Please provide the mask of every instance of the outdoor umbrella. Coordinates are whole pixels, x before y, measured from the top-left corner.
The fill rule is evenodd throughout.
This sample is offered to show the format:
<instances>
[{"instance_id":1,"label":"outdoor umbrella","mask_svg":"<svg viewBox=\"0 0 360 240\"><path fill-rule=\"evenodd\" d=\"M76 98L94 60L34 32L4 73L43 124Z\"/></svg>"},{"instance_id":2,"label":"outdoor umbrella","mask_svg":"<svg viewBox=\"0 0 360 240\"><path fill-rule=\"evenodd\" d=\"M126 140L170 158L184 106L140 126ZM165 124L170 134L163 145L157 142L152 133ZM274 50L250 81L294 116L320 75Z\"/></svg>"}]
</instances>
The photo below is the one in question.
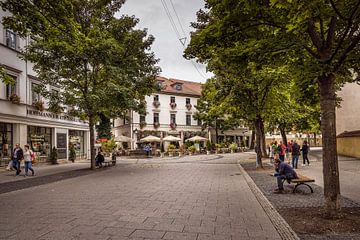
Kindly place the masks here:
<instances>
[{"instance_id":1,"label":"outdoor umbrella","mask_svg":"<svg viewBox=\"0 0 360 240\"><path fill-rule=\"evenodd\" d=\"M123 135L120 135L116 137L115 140L117 142L131 142L132 140L132 139L128 137Z\"/></svg>"},{"instance_id":2,"label":"outdoor umbrella","mask_svg":"<svg viewBox=\"0 0 360 240\"><path fill-rule=\"evenodd\" d=\"M161 142L161 139L160 138L155 136L150 135L144 138L140 139L140 142Z\"/></svg>"},{"instance_id":3,"label":"outdoor umbrella","mask_svg":"<svg viewBox=\"0 0 360 240\"><path fill-rule=\"evenodd\" d=\"M163 138L163 141L172 142L181 141L181 138L175 137L170 135L168 136Z\"/></svg>"},{"instance_id":4,"label":"outdoor umbrella","mask_svg":"<svg viewBox=\"0 0 360 240\"><path fill-rule=\"evenodd\" d=\"M187 141L193 141L191 142L200 141L206 141L209 139L199 136L195 136L186 140Z\"/></svg>"}]
</instances>

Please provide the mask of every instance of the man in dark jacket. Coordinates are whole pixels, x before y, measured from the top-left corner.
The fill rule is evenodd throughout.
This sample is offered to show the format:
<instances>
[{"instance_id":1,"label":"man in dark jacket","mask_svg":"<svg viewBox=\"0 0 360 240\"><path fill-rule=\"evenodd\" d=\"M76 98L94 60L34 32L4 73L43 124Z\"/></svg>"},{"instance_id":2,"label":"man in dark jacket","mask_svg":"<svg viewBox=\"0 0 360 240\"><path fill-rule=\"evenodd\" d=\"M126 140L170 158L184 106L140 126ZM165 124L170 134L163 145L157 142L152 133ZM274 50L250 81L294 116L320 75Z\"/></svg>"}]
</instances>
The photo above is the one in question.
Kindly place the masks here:
<instances>
[{"instance_id":1,"label":"man in dark jacket","mask_svg":"<svg viewBox=\"0 0 360 240\"><path fill-rule=\"evenodd\" d=\"M21 171L20 167L20 163L23 158L23 151L20 146L21 145L17 143L15 146L15 147L12 154L13 167L16 171L16 176L20 176L19 175Z\"/></svg>"},{"instance_id":2,"label":"man in dark jacket","mask_svg":"<svg viewBox=\"0 0 360 240\"><path fill-rule=\"evenodd\" d=\"M283 193L284 188L283 187L283 181L285 180L289 180L298 178L298 177L296 173L292 167L286 163L279 160L280 159L275 159L274 162L276 173L273 175L277 177L277 182L278 188L274 190L274 193Z\"/></svg>"},{"instance_id":3,"label":"man in dark jacket","mask_svg":"<svg viewBox=\"0 0 360 240\"><path fill-rule=\"evenodd\" d=\"M307 164L310 165L309 159L308 158L309 146L306 140L304 140L303 144L301 149L303 158L303 162L302 166L305 166L305 161L307 161Z\"/></svg>"},{"instance_id":4,"label":"man in dark jacket","mask_svg":"<svg viewBox=\"0 0 360 240\"><path fill-rule=\"evenodd\" d=\"M298 161L300 153L300 147L295 140L292 146L292 167L295 169L299 168L298 167Z\"/></svg>"},{"instance_id":5,"label":"man in dark jacket","mask_svg":"<svg viewBox=\"0 0 360 240\"><path fill-rule=\"evenodd\" d=\"M105 159L101 151L99 151L95 159L96 163L96 167L97 165L100 169L102 167L102 163L106 160Z\"/></svg>"}]
</instances>

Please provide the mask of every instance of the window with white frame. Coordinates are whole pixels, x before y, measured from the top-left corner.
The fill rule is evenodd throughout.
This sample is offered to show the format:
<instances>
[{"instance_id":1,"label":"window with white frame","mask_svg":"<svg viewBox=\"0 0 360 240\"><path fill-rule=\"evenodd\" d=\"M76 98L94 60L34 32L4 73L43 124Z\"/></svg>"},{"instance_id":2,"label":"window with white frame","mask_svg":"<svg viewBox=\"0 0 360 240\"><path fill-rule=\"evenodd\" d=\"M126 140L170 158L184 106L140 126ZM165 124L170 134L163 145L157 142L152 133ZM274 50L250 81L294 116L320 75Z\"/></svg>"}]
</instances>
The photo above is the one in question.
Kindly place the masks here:
<instances>
[{"instance_id":1,"label":"window with white frame","mask_svg":"<svg viewBox=\"0 0 360 240\"><path fill-rule=\"evenodd\" d=\"M14 79L14 84L7 84L6 87L6 98L9 99L11 95L17 95L17 91L18 85L17 78L16 76L8 75L10 77Z\"/></svg>"},{"instance_id":2,"label":"window with white frame","mask_svg":"<svg viewBox=\"0 0 360 240\"><path fill-rule=\"evenodd\" d=\"M16 33L8 29L6 29L6 36L5 34L6 40L6 46L10 48L15 49L17 48L17 38Z\"/></svg>"},{"instance_id":3,"label":"window with white frame","mask_svg":"<svg viewBox=\"0 0 360 240\"><path fill-rule=\"evenodd\" d=\"M172 123L176 124L176 114L170 114L170 123Z\"/></svg>"},{"instance_id":4,"label":"window with white frame","mask_svg":"<svg viewBox=\"0 0 360 240\"><path fill-rule=\"evenodd\" d=\"M170 103L175 103L175 96L171 96L170 99Z\"/></svg>"},{"instance_id":5,"label":"window with white frame","mask_svg":"<svg viewBox=\"0 0 360 240\"><path fill-rule=\"evenodd\" d=\"M191 104L190 98L186 98L186 104Z\"/></svg>"},{"instance_id":6,"label":"window with white frame","mask_svg":"<svg viewBox=\"0 0 360 240\"><path fill-rule=\"evenodd\" d=\"M186 115L186 124L187 126L191 126L191 115L187 114L189 115Z\"/></svg>"},{"instance_id":7,"label":"window with white frame","mask_svg":"<svg viewBox=\"0 0 360 240\"><path fill-rule=\"evenodd\" d=\"M32 103L34 103L42 100L40 93L38 92L40 89L40 85L38 83L32 82L31 85L31 89Z\"/></svg>"},{"instance_id":8,"label":"window with white frame","mask_svg":"<svg viewBox=\"0 0 360 240\"><path fill-rule=\"evenodd\" d=\"M159 113L154 113L153 118L153 123L159 123Z\"/></svg>"}]
</instances>

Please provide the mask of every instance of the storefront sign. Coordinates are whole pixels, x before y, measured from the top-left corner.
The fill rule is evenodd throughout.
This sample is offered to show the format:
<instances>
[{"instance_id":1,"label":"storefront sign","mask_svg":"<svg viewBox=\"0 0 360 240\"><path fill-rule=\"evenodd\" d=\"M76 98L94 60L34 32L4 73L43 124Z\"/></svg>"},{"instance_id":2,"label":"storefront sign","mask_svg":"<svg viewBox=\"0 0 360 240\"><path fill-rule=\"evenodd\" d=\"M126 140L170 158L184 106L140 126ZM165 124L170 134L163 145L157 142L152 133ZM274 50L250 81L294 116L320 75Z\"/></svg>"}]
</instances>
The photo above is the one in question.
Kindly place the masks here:
<instances>
[{"instance_id":1,"label":"storefront sign","mask_svg":"<svg viewBox=\"0 0 360 240\"><path fill-rule=\"evenodd\" d=\"M45 141L45 137L44 135L40 135L32 134L30 137L31 141L34 142L43 142Z\"/></svg>"}]
</instances>

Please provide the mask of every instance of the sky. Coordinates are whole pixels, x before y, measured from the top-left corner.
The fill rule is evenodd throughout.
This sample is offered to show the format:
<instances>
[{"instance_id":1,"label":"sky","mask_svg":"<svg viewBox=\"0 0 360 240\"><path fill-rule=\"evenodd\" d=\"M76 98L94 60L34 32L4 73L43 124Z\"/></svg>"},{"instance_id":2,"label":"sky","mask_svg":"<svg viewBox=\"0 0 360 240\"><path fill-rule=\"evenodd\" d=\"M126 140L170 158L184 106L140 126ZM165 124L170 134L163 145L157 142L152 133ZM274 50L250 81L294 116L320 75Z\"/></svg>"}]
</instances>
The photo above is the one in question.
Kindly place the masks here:
<instances>
[{"instance_id":1,"label":"sky","mask_svg":"<svg viewBox=\"0 0 360 240\"><path fill-rule=\"evenodd\" d=\"M187 60L183 57L184 46L179 39L186 37L185 45L189 43L190 39L190 31L195 30L190 27L190 23L196 21L196 13L199 9L204 8L204 0L127 0L117 15L119 16L124 14L131 15L135 15L140 21L137 28L148 28L148 34L155 36L155 41L152 46L152 50L155 54L156 58L160 59L158 65L162 68L161 76L169 78L173 78L198 82L204 82L213 75L206 71L206 67L193 61ZM178 34L173 28L163 4L165 4L177 30Z\"/></svg>"}]
</instances>

